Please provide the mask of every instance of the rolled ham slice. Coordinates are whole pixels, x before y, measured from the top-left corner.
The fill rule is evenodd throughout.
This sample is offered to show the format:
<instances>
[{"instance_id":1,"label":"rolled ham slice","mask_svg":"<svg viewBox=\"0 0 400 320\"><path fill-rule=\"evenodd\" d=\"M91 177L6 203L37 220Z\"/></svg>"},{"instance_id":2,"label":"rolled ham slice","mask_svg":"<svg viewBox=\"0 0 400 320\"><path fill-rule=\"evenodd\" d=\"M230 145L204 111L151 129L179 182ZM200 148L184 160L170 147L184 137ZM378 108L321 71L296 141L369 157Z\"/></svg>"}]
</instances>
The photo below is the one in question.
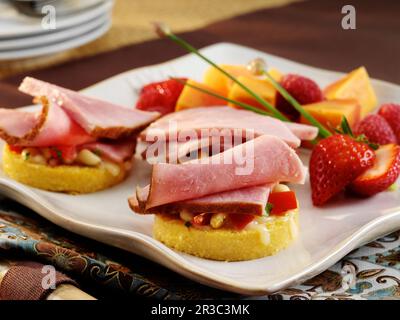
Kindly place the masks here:
<instances>
[{"instance_id":1,"label":"rolled ham slice","mask_svg":"<svg viewBox=\"0 0 400 320\"><path fill-rule=\"evenodd\" d=\"M157 206L180 201L199 198L217 193L271 183L282 182L304 183L306 172L305 168L295 151L280 139L273 136L264 135L209 158L190 161L183 164L175 164L161 163L153 165L149 194L145 206L146 210Z\"/></svg>"},{"instance_id":2,"label":"rolled ham slice","mask_svg":"<svg viewBox=\"0 0 400 320\"><path fill-rule=\"evenodd\" d=\"M304 141L309 141L313 140L318 136L318 132L319 132L318 128L314 126L297 123L291 122L283 122L292 132L294 134L301 140Z\"/></svg>"},{"instance_id":3,"label":"rolled ham slice","mask_svg":"<svg viewBox=\"0 0 400 320\"><path fill-rule=\"evenodd\" d=\"M95 139L89 135L76 123L69 118L65 111L52 101L42 98L41 101L43 105L41 112L30 112L13 109L0 109L0 138L4 140L11 145L16 145L38 147L42 147L60 145L77 145L94 141Z\"/></svg>"},{"instance_id":4,"label":"rolled ham slice","mask_svg":"<svg viewBox=\"0 0 400 320\"><path fill-rule=\"evenodd\" d=\"M137 188L136 195L128 199L131 209L138 213L146 214L155 213L178 213L184 210L194 214L206 213L224 213L249 214L262 216L265 212L265 208L267 204L270 191L274 184L266 184L266 185L244 188L236 190L222 192L200 198L172 203L152 208L146 211L145 206L149 192L149 187L141 188Z\"/></svg>"},{"instance_id":5,"label":"rolled ham slice","mask_svg":"<svg viewBox=\"0 0 400 320\"><path fill-rule=\"evenodd\" d=\"M221 152L223 152L231 148L235 145L242 143L242 139L238 144L237 141L225 141L221 138L218 144L216 144L216 138L209 137L201 139L196 139L183 142L171 141L161 141L154 144L139 140L138 144L137 152L142 158L147 160L150 164L161 163L182 163L196 159L202 156L211 156Z\"/></svg>"},{"instance_id":6,"label":"rolled ham slice","mask_svg":"<svg viewBox=\"0 0 400 320\"><path fill-rule=\"evenodd\" d=\"M77 123L91 136L97 138L107 138L116 139L131 136L159 117L159 112L147 112L131 108L127 108L116 105L109 102L86 96L77 92L64 88L39 80L27 76L20 85L19 90L35 97L46 96L49 100L53 100Z\"/></svg>"},{"instance_id":7,"label":"rolled ham slice","mask_svg":"<svg viewBox=\"0 0 400 320\"><path fill-rule=\"evenodd\" d=\"M224 107L213 107L193 108L170 114L154 122L144 131L140 135L140 139L144 141L153 141L155 137L164 138L169 141L173 136L176 141L176 137L180 135L183 137L195 133L198 139L205 137L201 136L201 130L209 130L213 129L218 131L227 130L239 132L244 136L248 132L252 131L255 137L266 134L275 136L281 139L287 143L292 147L298 147L300 144L300 140L312 140L317 136L318 132L317 128L309 125L290 123L283 122L272 117L260 115L250 111L223 106Z\"/></svg>"},{"instance_id":8,"label":"rolled ham slice","mask_svg":"<svg viewBox=\"0 0 400 320\"><path fill-rule=\"evenodd\" d=\"M222 107L205 107L188 109L170 114L154 122L145 130L140 135L140 139L144 141L154 141L154 137L160 139L164 138L168 140L179 135L183 137L195 134L199 139L205 137L200 135L204 130L212 132L212 130L218 134L229 131L234 135L238 132L245 138L247 133L251 134L255 137L262 135L272 135L280 138L292 147L298 147L301 141L283 122L274 118L267 116L262 116L251 111L236 109L224 106Z\"/></svg>"}]
</instances>

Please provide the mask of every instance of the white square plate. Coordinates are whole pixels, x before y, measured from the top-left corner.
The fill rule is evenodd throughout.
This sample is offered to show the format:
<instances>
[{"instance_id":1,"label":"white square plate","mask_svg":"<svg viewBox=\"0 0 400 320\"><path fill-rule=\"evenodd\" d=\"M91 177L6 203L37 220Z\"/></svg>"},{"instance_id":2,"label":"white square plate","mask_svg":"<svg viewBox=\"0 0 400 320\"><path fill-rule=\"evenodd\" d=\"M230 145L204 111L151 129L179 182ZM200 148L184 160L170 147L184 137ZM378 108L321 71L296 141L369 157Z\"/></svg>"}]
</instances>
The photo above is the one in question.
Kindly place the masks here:
<instances>
[{"instance_id":1,"label":"white square plate","mask_svg":"<svg viewBox=\"0 0 400 320\"><path fill-rule=\"evenodd\" d=\"M220 262L203 259L173 251L151 237L152 217L133 214L127 205L127 198L132 194L137 183L144 185L149 173L149 166L141 161L136 161L134 169L129 178L119 185L107 190L91 194L75 196L42 191L22 185L1 175L0 180L0 189L5 194L31 208L47 219L69 230L82 235L135 253L165 266L189 278L204 284L226 290L249 295L259 295L273 292L304 281L325 270L353 249L371 240L400 228L400 192L385 192L369 199L342 199L323 208L312 207L309 184L294 187L300 202L300 235L293 245L274 256L245 262ZM129 107L133 106L137 98L137 93L143 84L164 79L170 76L186 77L201 80L207 65L193 55L186 56L158 65L137 69L118 75L84 90L86 94L114 102ZM316 80L322 87L339 78L342 74L310 67L248 48L228 43L221 43L202 49L204 54L218 63L243 64L256 57L263 57L268 63L286 73L298 73ZM400 87L374 79L373 84L380 102L400 101ZM308 161L307 151L303 156L306 166Z\"/></svg>"}]
</instances>

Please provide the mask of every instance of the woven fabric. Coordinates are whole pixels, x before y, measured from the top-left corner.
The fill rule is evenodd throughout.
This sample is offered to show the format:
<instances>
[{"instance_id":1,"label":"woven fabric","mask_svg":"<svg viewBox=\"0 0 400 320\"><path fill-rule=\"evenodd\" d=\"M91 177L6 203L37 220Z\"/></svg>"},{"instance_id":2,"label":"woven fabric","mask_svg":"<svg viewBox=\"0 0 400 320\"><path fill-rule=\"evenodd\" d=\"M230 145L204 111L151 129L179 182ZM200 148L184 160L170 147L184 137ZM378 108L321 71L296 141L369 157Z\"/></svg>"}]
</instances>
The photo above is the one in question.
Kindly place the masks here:
<instances>
[{"instance_id":1,"label":"woven fabric","mask_svg":"<svg viewBox=\"0 0 400 320\"><path fill-rule=\"evenodd\" d=\"M59 284L71 284L77 286L76 282L61 272L56 271L55 274L56 277L54 282L50 287L44 278L48 275L48 271L44 270L44 265L36 262L29 262L21 262L15 265L11 266L4 276L0 284L0 300L44 300Z\"/></svg>"}]
</instances>

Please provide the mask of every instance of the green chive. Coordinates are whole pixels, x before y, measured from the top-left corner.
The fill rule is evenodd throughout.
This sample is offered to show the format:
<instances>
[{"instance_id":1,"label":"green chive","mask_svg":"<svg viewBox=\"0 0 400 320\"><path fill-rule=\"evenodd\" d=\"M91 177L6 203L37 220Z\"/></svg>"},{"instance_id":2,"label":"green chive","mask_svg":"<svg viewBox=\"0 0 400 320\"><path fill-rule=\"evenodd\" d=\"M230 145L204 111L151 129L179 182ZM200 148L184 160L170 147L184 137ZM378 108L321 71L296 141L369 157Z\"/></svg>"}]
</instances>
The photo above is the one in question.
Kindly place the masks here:
<instances>
[{"instance_id":1,"label":"green chive","mask_svg":"<svg viewBox=\"0 0 400 320\"><path fill-rule=\"evenodd\" d=\"M328 130L317 120L298 103L296 99L295 99L276 81L268 72L264 70L263 74L266 76L280 94L308 121L319 129L319 134L324 138L328 137L332 135L330 131Z\"/></svg>"},{"instance_id":2,"label":"green chive","mask_svg":"<svg viewBox=\"0 0 400 320\"><path fill-rule=\"evenodd\" d=\"M290 121L289 119L273 106L257 94L251 90L231 75L205 56L183 39L179 37L170 31L169 28L162 24L155 24L157 34L161 36L167 37L182 47L186 50L196 55L202 59L222 73L226 76L231 80L237 84L263 106L267 110L275 117L283 121Z\"/></svg>"},{"instance_id":3,"label":"green chive","mask_svg":"<svg viewBox=\"0 0 400 320\"><path fill-rule=\"evenodd\" d=\"M265 208L265 215L268 216L269 216L273 208L273 204L268 202Z\"/></svg>"},{"instance_id":4,"label":"green chive","mask_svg":"<svg viewBox=\"0 0 400 320\"><path fill-rule=\"evenodd\" d=\"M178 78L170 77L170 79L172 79L180 83L197 90L220 99L234 104L244 108L250 111L251 111L264 115L272 116L271 115L270 113L257 108L248 104L228 98L212 91L205 89L195 85L189 83Z\"/></svg>"}]
</instances>

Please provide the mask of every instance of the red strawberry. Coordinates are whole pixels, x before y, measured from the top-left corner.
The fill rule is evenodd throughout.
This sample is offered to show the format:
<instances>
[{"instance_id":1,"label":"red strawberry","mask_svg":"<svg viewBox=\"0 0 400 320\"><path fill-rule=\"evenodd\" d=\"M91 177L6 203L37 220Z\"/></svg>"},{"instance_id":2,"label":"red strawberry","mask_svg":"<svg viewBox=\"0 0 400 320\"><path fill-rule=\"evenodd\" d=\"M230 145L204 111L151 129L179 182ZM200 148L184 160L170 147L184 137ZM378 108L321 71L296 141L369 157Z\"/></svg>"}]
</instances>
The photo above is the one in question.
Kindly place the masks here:
<instances>
[{"instance_id":1,"label":"red strawberry","mask_svg":"<svg viewBox=\"0 0 400 320\"><path fill-rule=\"evenodd\" d=\"M397 142L400 143L400 105L398 104L385 104L380 107L378 114L385 118L387 122L388 122L397 138Z\"/></svg>"},{"instance_id":2,"label":"red strawberry","mask_svg":"<svg viewBox=\"0 0 400 320\"><path fill-rule=\"evenodd\" d=\"M397 143L396 137L392 129L386 120L381 116L377 114L371 114L364 118L357 126L355 130L356 135L364 134L368 139L371 142L383 145L391 143Z\"/></svg>"},{"instance_id":3,"label":"red strawberry","mask_svg":"<svg viewBox=\"0 0 400 320\"><path fill-rule=\"evenodd\" d=\"M374 151L366 144L355 140L349 136L345 135L337 134L322 140L316 145L312 152L310 162L310 179L312 191L312 198L314 205L319 206L323 204L335 195L341 191L355 179L365 171L374 165L375 155Z\"/></svg>"},{"instance_id":4,"label":"red strawberry","mask_svg":"<svg viewBox=\"0 0 400 320\"><path fill-rule=\"evenodd\" d=\"M364 196L371 196L375 194L386 190L394 183L395 183L400 174L400 147L395 144L388 144L380 147L376 152L376 158L374 166L369 169L352 182L349 189L358 194Z\"/></svg>"},{"instance_id":5,"label":"red strawberry","mask_svg":"<svg viewBox=\"0 0 400 320\"><path fill-rule=\"evenodd\" d=\"M140 93L139 99L136 104L136 108L141 110L150 111L157 111L164 115L168 113L174 112L176 103L183 89L184 85L176 80L171 79L166 81L151 83L143 87Z\"/></svg>"},{"instance_id":6,"label":"red strawberry","mask_svg":"<svg viewBox=\"0 0 400 320\"><path fill-rule=\"evenodd\" d=\"M317 84L312 80L308 78L298 75L292 74L286 74L283 78L280 84L289 93L302 105L323 101L323 95L321 90ZM299 117L299 114L290 103L286 101L284 97L278 92L276 98L276 105L277 109L286 114L290 119L295 120Z\"/></svg>"}]
</instances>

